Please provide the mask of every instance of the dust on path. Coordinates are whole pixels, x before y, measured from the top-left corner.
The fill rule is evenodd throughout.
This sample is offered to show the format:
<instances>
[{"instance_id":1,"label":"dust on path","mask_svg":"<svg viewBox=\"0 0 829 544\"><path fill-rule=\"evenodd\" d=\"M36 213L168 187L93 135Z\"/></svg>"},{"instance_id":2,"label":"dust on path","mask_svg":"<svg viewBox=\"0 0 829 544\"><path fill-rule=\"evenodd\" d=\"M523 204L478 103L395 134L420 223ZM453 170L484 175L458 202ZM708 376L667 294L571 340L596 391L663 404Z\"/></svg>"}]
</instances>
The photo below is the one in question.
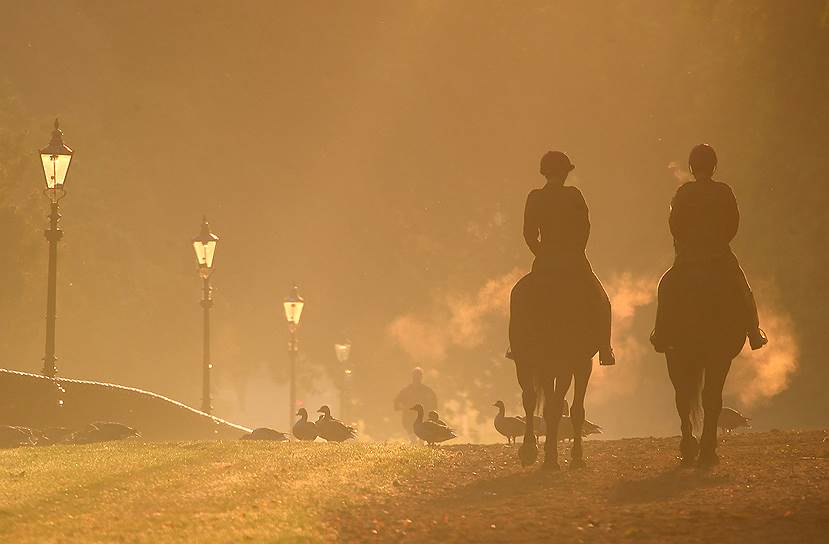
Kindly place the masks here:
<instances>
[{"instance_id":1,"label":"dust on path","mask_svg":"<svg viewBox=\"0 0 829 544\"><path fill-rule=\"evenodd\" d=\"M348 542L753 542L826 542L829 526L829 448L826 431L749 433L724 437L720 447L721 465L709 470L680 467L675 459L679 438L646 438L611 441L588 441L585 445L588 468L571 470L565 465L560 473L539 472L539 464L523 470L517 463L517 445L468 445L443 447L443 460L434 467L395 482L395 491L384 500L371 502L363 510L334 512L340 540ZM566 457L570 451L563 443L558 450Z\"/></svg>"}]
</instances>

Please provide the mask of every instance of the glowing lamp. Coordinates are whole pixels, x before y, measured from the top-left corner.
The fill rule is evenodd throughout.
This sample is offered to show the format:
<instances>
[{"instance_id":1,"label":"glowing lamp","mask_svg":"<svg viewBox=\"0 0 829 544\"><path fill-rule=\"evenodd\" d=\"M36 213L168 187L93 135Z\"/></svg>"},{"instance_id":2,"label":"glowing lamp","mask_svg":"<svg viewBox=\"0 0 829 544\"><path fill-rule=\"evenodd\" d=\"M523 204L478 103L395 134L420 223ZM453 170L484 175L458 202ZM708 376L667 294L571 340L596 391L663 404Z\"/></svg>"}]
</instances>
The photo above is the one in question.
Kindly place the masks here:
<instances>
[{"instance_id":1,"label":"glowing lamp","mask_svg":"<svg viewBox=\"0 0 829 544\"><path fill-rule=\"evenodd\" d=\"M63 192L63 188L73 154L72 149L65 145L63 141L63 134L59 127L59 121L56 119L54 123L54 129L49 145L40 150L40 154L46 183L46 189L51 192L51 196L59 192Z\"/></svg>"},{"instance_id":2,"label":"glowing lamp","mask_svg":"<svg viewBox=\"0 0 829 544\"><path fill-rule=\"evenodd\" d=\"M298 326L304 306L304 300L298 293L298 287L294 286L291 291L290 295L283 301L283 305L285 317L290 326Z\"/></svg>"},{"instance_id":3,"label":"glowing lamp","mask_svg":"<svg viewBox=\"0 0 829 544\"><path fill-rule=\"evenodd\" d=\"M193 245L199 268L199 274L203 279L207 279L213 271L213 263L216 246L219 239L216 235L211 232L209 225L205 217L203 221L199 235L193 239Z\"/></svg>"},{"instance_id":4,"label":"glowing lamp","mask_svg":"<svg viewBox=\"0 0 829 544\"><path fill-rule=\"evenodd\" d=\"M351 348L351 344L348 340L344 343L338 343L334 345L335 353L339 362L344 364L348 362L350 356Z\"/></svg>"}]
</instances>

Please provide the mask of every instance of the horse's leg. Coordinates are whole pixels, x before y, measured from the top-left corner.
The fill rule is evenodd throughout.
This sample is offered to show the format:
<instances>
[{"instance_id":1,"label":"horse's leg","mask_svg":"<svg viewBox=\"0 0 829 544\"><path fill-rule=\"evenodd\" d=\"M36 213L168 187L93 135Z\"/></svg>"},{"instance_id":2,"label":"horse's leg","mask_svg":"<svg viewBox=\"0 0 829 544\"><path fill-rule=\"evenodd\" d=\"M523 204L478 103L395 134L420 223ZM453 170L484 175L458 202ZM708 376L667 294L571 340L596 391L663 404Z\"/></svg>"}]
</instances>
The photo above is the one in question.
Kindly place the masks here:
<instances>
[{"instance_id":1,"label":"horse's leg","mask_svg":"<svg viewBox=\"0 0 829 544\"><path fill-rule=\"evenodd\" d=\"M547 470L560 470L558 459L558 431L561 415L562 402L569 388L572 377L572 373L568 370L564 372L559 372L556 377L547 379L544 383L545 402L544 407L544 414L547 436L545 442L545 456L543 468Z\"/></svg>"},{"instance_id":2,"label":"horse's leg","mask_svg":"<svg viewBox=\"0 0 829 544\"><path fill-rule=\"evenodd\" d=\"M698 452L698 446L697 441L693 434L693 426L691 418L691 414L695 393L694 383L698 381L695 366L689 358L681 355L674 350L666 352L666 357L669 376L675 390L675 403L680 420L682 437L680 445L680 454L683 463L694 461Z\"/></svg>"},{"instance_id":3,"label":"horse's leg","mask_svg":"<svg viewBox=\"0 0 829 544\"><path fill-rule=\"evenodd\" d=\"M716 452L718 420L722 409L722 393L725 381L731 365L731 359L710 361L705 367L705 381L702 393L702 401L704 413L703 429L700 441L700 450L699 463L703 465L712 465L718 462Z\"/></svg>"},{"instance_id":4,"label":"horse's leg","mask_svg":"<svg viewBox=\"0 0 829 544\"><path fill-rule=\"evenodd\" d=\"M574 374L574 394L573 401L570 411L571 422L573 427L573 442L571 452L572 468L584 467L582 442L583 434L583 426L585 418L585 408L584 403L587 387L592 370L592 358L577 364Z\"/></svg>"},{"instance_id":5,"label":"horse's leg","mask_svg":"<svg viewBox=\"0 0 829 544\"><path fill-rule=\"evenodd\" d=\"M536 386L533 368L537 361L517 360L516 361L516 368L519 384L522 390L522 401L525 413L525 432L522 445L519 449L519 458L523 466L527 466L533 464L537 458L538 452L538 448L536 436L534 430L534 423L533 418L537 397Z\"/></svg>"}]
</instances>

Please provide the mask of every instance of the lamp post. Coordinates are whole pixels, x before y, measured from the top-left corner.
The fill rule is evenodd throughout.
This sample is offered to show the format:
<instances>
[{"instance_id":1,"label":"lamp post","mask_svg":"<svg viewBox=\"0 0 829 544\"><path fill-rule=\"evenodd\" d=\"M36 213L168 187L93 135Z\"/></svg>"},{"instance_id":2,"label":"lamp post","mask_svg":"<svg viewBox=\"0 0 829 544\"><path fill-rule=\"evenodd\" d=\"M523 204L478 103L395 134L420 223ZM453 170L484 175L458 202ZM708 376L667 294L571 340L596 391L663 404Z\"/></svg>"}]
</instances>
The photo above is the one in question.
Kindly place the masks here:
<instances>
[{"instance_id":1,"label":"lamp post","mask_svg":"<svg viewBox=\"0 0 829 544\"><path fill-rule=\"evenodd\" d=\"M57 374L55 348L56 308L57 246L63 233L58 224L60 219L59 208L59 202L65 195L64 185L73 153L71 149L63 143L63 134L59 127L59 120L55 119L51 140L48 145L39 151L41 159L45 178L46 186L44 193L50 200L50 227L44 233L49 243L48 277L45 354L42 374L53 379Z\"/></svg>"},{"instance_id":2,"label":"lamp post","mask_svg":"<svg viewBox=\"0 0 829 544\"><path fill-rule=\"evenodd\" d=\"M338 343L334 345L335 354L338 360L343 366L343 371L340 404L340 409L342 420L348 422L350 399L350 380L352 373L349 363L352 344L347 340L343 343Z\"/></svg>"},{"instance_id":3,"label":"lamp post","mask_svg":"<svg viewBox=\"0 0 829 544\"><path fill-rule=\"evenodd\" d=\"M284 298L283 305L284 313L288 327L289 336L288 349L290 369L289 398L289 425L293 419L296 409L296 361L299 349L296 333L304 306L304 299L299 295L297 286L294 286L291 291L288 297Z\"/></svg>"},{"instance_id":4,"label":"lamp post","mask_svg":"<svg viewBox=\"0 0 829 544\"><path fill-rule=\"evenodd\" d=\"M210 309L213 303L212 298L212 289L210 285L210 279L213 269L213 262L215 250L219 238L211 232L206 217L204 217L199 235L192 240L199 268L199 275L203 281L203 296L201 302L203 310L203 376L202 411L208 414L212 413L210 382L210 376L212 368L210 353Z\"/></svg>"}]
</instances>

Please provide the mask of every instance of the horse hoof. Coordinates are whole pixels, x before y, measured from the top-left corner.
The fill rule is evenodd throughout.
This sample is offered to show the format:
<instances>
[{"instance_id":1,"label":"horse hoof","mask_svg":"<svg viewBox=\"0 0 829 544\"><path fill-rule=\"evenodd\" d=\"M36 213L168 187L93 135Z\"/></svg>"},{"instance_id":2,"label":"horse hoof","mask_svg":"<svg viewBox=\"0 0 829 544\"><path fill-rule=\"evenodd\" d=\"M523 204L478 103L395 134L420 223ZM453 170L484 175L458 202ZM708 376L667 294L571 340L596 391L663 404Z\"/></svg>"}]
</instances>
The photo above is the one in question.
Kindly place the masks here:
<instances>
[{"instance_id":1,"label":"horse hoof","mask_svg":"<svg viewBox=\"0 0 829 544\"><path fill-rule=\"evenodd\" d=\"M520 461L523 466L530 466L536 462L538 455L538 450L537 443L530 441L522 444L518 452Z\"/></svg>"},{"instance_id":2,"label":"horse hoof","mask_svg":"<svg viewBox=\"0 0 829 544\"><path fill-rule=\"evenodd\" d=\"M682 439L680 445L680 451L681 463L686 464L692 462L696 459L699 452L699 445L695 437L691 436L691 437Z\"/></svg>"},{"instance_id":3,"label":"horse hoof","mask_svg":"<svg viewBox=\"0 0 829 544\"><path fill-rule=\"evenodd\" d=\"M546 472L551 472L560 471L561 468L558 461L545 459L542 465L541 469Z\"/></svg>"},{"instance_id":4,"label":"horse hoof","mask_svg":"<svg viewBox=\"0 0 829 544\"><path fill-rule=\"evenodd\" d=\"M712 450L705 450L700 453L698 461L698 466L703 468L707 468L712 467L718 465L720 460L718 455Z\"/></svg>"}]
</instances>

